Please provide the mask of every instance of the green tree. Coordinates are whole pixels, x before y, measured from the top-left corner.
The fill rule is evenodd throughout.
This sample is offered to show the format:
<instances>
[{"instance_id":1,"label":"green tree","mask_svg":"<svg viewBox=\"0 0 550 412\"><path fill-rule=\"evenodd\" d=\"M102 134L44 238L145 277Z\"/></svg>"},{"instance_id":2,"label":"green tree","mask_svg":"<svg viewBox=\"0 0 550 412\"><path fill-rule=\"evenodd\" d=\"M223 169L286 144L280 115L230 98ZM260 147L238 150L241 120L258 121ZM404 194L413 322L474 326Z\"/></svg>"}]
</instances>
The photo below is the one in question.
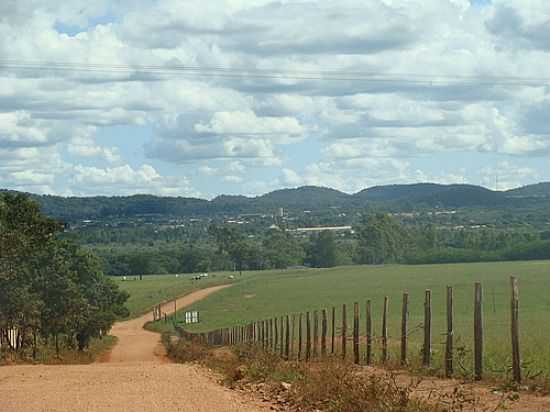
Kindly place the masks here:
<instances>
[{"instance_id":1,"label":"green tree","mask_svg":"<svg viewBox=\"0 0 550 412\"><path fill-rule=\"evenodd\" d=\"M333 232L328 231L324 231L316 235L311 237L307 258L307 262L313 267L333 267L337 265L337 246Z\"/></svg>"},{"instance_id":2,"label":"green tree","mask_svg":"<svg viewBox=\"0 0 550 412\"><path fill-rule=\"evenodd\" d=\"M396 261L404 254L408 244L408 235L404 229L390 216L383 214L364 216L359 224L354 227L358 242L357 251L357 259L359 263L376 264L381 264Z\"/></svg>"},{"instance_id":3,"label":"green tree","mask_svg":"<svg viewBox=\"0 0 550 412\"><path fill-rule=\"evenodd\" d=\"M0 331L17 330L18 338L14 350L23 350L32 345L34 356L38 335L44 338L53 337L59 353L59 336L64 335L67 341L82 350L86 348L91 337L97 337L109 330L117 317L127 315L124 304L129 295L118 290L117 286L102 274L100 260L76 245L61 241L56 236L62 226L41 214L37 205L25 196L4 194L0 199Z\"/></svg>"},{"instance_id":4,"label":"green tree","mask_svg":"<svg viewBox=\"0 0 550 412\"><path fill-rule=\"evenodd\" d=\"M302 264L304 260L305 254L304 248L302 246L296 239L287 233L276 230L271 230L263 242L263 248L267 266L273 268L284 269L292 265Z\"/></svg>"}]
</instances>

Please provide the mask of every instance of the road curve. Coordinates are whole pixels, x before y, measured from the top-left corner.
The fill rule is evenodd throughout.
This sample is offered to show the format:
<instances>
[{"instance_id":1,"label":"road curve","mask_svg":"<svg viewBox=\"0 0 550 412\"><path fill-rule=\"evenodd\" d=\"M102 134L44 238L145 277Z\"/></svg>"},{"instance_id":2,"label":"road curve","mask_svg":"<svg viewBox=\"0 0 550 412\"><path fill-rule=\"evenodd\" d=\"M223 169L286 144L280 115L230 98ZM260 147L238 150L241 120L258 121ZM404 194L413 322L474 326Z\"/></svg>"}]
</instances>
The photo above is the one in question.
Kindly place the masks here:
<instances>
[{"instance_id":1,"label":"road curve","mask_svg":"<svg viewBox=\"0 0 550 412\"><path fill-rule=\"evenodd\" d=\"M82 411L93 412L121 411L126 412L148 411L185 412L236 412L240 411L259 412L269 411L269 407L219 385L209 371L196 365L169 363L159 343L159 335L142 329L143 324L152 319L152 312L139 318L115 324L112 333L120 339L112 352L100 362L89 365L65 365L55 366L33 365L0 367L0 410L16 412L41 411L56 412ZM228 285L196 291L178 300L177 307L181 308L191 304ZM173 309L173 302L164 306L163 311L170 314Z\"/></svg>"},{"instance_id":2,"label":"road curve","mask_svg":"<svg viewBox=\"0 0 550 412\"><path fill-rule=\"evenodd\" d=\"M146 323L153 320L153 313L150 312L140 317L127 321L115 323L110 333L118 338L118 342L111 352L98 360L102 363L139 362L147 361L164 363L168 361L163 347L160 343L159 334L145 330L143 327ZM222 285L203 289L193 292L176 300L176 307L180 309L190 305L218 291L231 286L232 285ZM174 311L174 303L172 301L162 305L161 308L162 313L172 314Z\"/></svg>"}]
</instances>

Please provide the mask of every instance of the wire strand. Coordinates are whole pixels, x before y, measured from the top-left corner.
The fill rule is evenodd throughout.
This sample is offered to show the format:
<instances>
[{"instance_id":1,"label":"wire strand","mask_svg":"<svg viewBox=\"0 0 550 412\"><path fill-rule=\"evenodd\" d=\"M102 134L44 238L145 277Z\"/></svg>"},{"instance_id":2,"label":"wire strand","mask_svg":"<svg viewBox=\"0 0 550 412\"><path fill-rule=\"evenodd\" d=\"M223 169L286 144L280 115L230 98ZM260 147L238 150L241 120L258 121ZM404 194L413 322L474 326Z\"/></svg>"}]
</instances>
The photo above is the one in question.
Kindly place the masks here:
<instances>
[{"instance_id":1,"label":"wire strand","mask_svg":"<svg viewBox=\"0 0 550 412\"><path fill-rule=\"evenodd\" d=\"M368 71L363 72L355 71L330 70L314 71L284 70L276 70L252 68L207 67L187 65L125 65L67 62L8 60L0 60L0 71L12 72L27 71L54 72L76 72L110 74L138 75L143 74L162 76L181 76L241 79L245 80L252 79L315 81L363 82L372 83L393 83L438 86L463 85L514 86L528 86L539 87L550 83L550 78L540 77L496 76L438 75L411 73L387 73Z\"/></svg>"}]
</instances>

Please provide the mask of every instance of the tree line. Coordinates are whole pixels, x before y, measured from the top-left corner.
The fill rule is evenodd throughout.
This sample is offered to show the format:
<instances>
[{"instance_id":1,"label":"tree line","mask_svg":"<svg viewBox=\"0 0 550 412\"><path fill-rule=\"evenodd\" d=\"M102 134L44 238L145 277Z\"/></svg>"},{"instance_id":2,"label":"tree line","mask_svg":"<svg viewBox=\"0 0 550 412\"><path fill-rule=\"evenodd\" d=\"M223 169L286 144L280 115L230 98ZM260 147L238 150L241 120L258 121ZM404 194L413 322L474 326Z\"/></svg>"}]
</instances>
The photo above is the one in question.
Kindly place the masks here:
<instances>
[{"instance_id":1,"label":"tree line","mask_svg":"<svg viewBox=\"0 0 550 412\"><path fill-rule=\"evenodd\" d=\"M33 358L42 345L54 345L58 356L61 344L82 351L88 347L92 338L101 337L108 332L117 318L129 315L124 305L128 297L127 293L119 290L117 285L103 274L101 261L89 251L73 243L59 240L58 235L63 229L62 224L44 216L35 202L23 195L1 194L0 199L0 338L2 342L2 350L9 350L25 356L32 351ZM15 331L15 340L8 338L8 333Z\"/></svg>"},{"instance_id":2,"label":"tree line","mask_svg":"<svg viewBox=\"0 0 550 412\"><path fill-rule=\"evenodd\" d=\"M365 213L353 227L353 234L337 234L328 230L303 238L284 230L269 230L262 233L248 233L234 225L212 224L207 228L208 237L194 242L159 242L151 246L97 247L96 251L104 260L106 273L114 275L125 274L186 273L227 270L250 270L281 269L298 266L321 267L354 264L371 264L375 265L391 263L419 264L534 259L550 259L550 241L543 239L539 233L528 231L505 231L488 228L480 228L475 230L442 228L432 224L406 225L387 214L371 214Z\"/></svg>"}]
</instances>

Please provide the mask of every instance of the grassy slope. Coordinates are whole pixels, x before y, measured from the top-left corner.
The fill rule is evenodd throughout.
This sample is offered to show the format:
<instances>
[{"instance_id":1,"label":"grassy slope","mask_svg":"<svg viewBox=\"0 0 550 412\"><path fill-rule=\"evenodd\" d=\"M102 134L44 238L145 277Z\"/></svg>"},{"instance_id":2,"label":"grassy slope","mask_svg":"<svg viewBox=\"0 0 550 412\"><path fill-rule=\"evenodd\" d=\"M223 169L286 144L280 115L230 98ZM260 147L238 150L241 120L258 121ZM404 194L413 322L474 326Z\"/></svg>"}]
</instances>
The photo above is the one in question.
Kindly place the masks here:
<instances>
[{"instance_id":1,"label":"grassy slope","mask_svg":"<svg viewBox=\"0 0 550 412\"><path fill-rule=\"evenodd\" d=\"M248 277L235 285L193 305L193 309L200 310L202 322L193 330L208 330L273 316L323 308L347 303L350 319L352 302L360 301L363 315L365 299L371 299L374 305L375 331L380 334L380 314L384 295L388 295L390 299L390 337L397 340L400 334L400 303L403 290L409 291L410 299L411 353L419 358L421 331L414 328L422 323L424 289L432 288L434 359L436 364L441 363L445 326L445 286L452 285L455 289L455 304L456 346L466 348L465 365L469 367L471 355L471 338L473 326L473 283L480 280L485 288L484 319L486 327L486 337L487 369L501 375L509 363L509 275L517 275L520 280L521 310L521 340L526 370L532 373L542 369L550 375L550 347L547 343L550 336L550 331L546 326L550 313L550 261L535 261L530 262L514 262L417 266L401 266L397 265L378 267L358 266L319 270L284 271L250 273ZM363 318L360 325L364 328Z\"/></svg>"},{"instance_id":2,"label":"grassy slope","mask_svg":"<svg viewBox=\"0 0 550 412\"><path fill-rule=\"evenodd\" d=\"M194 290L229 282L228 273L213 273L209 278L198 281L192 280L191 275L182 275L176 278L176 275L162 275L144 276L142 281L134 280L130 277L131 280L123 281L121 277L113 277L113 280L119 285L121 289L127 291L130 295L126 305L130 311L130 317L133 318L150 311L154 305L176 298L189 293Z\"/></svg>"}]
</instances>

